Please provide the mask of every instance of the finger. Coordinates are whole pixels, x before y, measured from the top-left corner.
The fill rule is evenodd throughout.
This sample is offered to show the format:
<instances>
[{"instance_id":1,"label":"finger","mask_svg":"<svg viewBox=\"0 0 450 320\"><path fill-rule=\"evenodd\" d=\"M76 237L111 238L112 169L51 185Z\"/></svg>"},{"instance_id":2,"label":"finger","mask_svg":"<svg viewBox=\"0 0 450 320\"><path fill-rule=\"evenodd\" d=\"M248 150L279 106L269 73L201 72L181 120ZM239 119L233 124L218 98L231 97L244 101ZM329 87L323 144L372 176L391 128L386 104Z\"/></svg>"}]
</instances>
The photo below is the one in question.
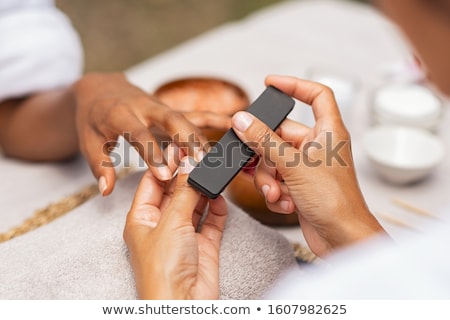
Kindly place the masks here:
<instances>
[{"instance_id":1,"label":"finger","mask_svg":"<svg viewBox=\"0 0 450 320\"><path fill-rule=\"evenodd\" d=\"M312 130L311 128L305 125L289 119L285 119L279 127L277 128L276 133L284 140L291 143L295 148L299 148L303 141L308 135Z\"/></svg>"},{"instance_id":2,"label":"finger","mask_svg":"<svg viewBox=\"0 0 450 320\"><path fill-rule=\"evenodd\" d=\"M333 128L336 123L341 123L341 116L332 90L328 87L319 83L287 76L277 76L273 75L266 78L266 85L271 85L279 89L289 95L307 104L312 106L313 111L316 121L325 126Z\"/></svg>"},{"instance_id":3,"label":"finger","mask_svg":"<svg viewBox=\"0 0 450 320\"><path fill-rule=\"evenodd\" d=\"M147 170L144 174L135 193L131 208L127 215L123 236L126 243L130 245L140 240L141 235L156 227L161 216L161 212L158 208L162 198L163 189L162 182L155 178L151 171Z\"/></svg>"},{"instance_id":4,"label":"finger","mask_svg":"<svg viewBox=\"0 0 450 320\"><path fill-rule=\"evenodd\" d=\"M150 170L146 170L139 184L134 197L132 204L132 210L139 206L153 206L158 207L161 202L164 188L163 183L155 178L153 174Z\"/></svg>"},{"instance_id":5,"label":"finger","mask_svg":"<svg viewBox=\"0 0 450 320\"><path fill-rule=\"evenodd\" d=\"M192 223L192 215L197 205L200 198L200 193L193 189L187 182L188 174L194 167L189 157L184 157L180 163L179 172L176 181L175 188L169 204L164 211L163 216L164 219L177 223Z\"/></svg>"},{"instance_id":6,"label":"finger","mask_svg":"<svg viewBox=\"0 0 450 320\"><path fill-rule=\"evenodd\" d=\"M165 187L164 188L163 198L160 207L161 211L163 211L164 212L170 204L171 203L173 194L177 183L177 179L172 179L170 182L166 183ZM178 173L178 168L177 171Z\"/></svg>"},{"instance_id":7,"label":"finger","mask_svg":"<svg viewBox=\"0 0 450 320\"><path fill-rule=\"evenodd\" d=\"M220 196L213 200L209 201L209 208L208 213L204 222L200 233L208 239L209 239L218 251L219 248L225 226L227 215L227 205L224 198Z\"/></svg>"},{"instance_id":8,"label":"finger","mask_svg":"<svg viewBox=\"0 0 450 320\"><path fill-rule=\"evenodd\" d=\"M266 205L271 211L284 214L289 214L295 211L296 206L294 200L291 196L291 194L286 184L278 180L274 180L274 184L270 187L276 189L278 198L270 199L270 197L265 197ZM268 201L269 198L271 201Z\"/></svg>"},{"instance_id":9,"label":"finger","mask_svg":"<svg viewBox=\"0 0 450 320\"><path fill-rule=\"evenodd\" d=\"M183 114L172 109L162 104L153 101L151 108L147 108L149 111L145 114L149 121L153 121L166 132L167 132L177 146L184 150L186 154L196 159L198 158L198 153L201 151L205 151L206 146L208 145L208 141L197 127L189 121Z\"/></svg>"},{"instance_id":10,"label":"finger","mask_svg":"<svg viewBox=\"0 0 450 320\"><path fill-rule=\"evenodd\" d=\"M123 134L124 138L134 147L156 177L162 181L166 181L171 179L173 175L164 160L163 154L156 139L145 125L134 116L132 115L127 117L123 116L120 124L114 123L113 126L113 130L118 133ZM126 120L128 132L121 132L121 125Z\"/></svg>"},{"instance_id":11,"label":"finger","mask_svg":"<svg viewBox=\"0 0 450 320\"><path fill-rule=\"evenodd\" d=\"M290 144L284 140L258 119L248 112L240 111L235 114L232 118L232 128L241 140L257 153L266 159L272 161L275 165L278 172L284 177L292 167L297 166L300 162L302 154Z\"/></svg>"},{"instance_id":12,"label":"finger","mask_svg":"<svg viewBox=\"0 0 450 320\"><path fill-rule=\"evenodd\" d=\"M282 214L290 214L294 212L296 208L295 204L290 196L286 194L283 194L279 200L273 203L270 203L266 202L266 205L270 211L271 211Z\"/></svg>"},{"instance_id":13,"label":"finger","mask_svg":"<svg viewBox=\"0 0 450 320\"><path fill-rule=\"evenodd\" d=\"M178 169L178 167L180 163L181 158L185 156L183 152L178 146L171 142L163 152L165 160L170 171L174 173L172 174L175 175Z\"/></svg>"},{"instance_id":14,"label":"finger","mask_svg":"<svg viewBox=\"0 0 450 320\"><path fill-rule=\"evenodd\" d=\"M194 228L198 231L201 227L201 223L206 210L208 206L208 199L205 195L201 195L201 197L194 211L193 218L193 222Z\"/></svg>"},{"instance_id":15,"label":"finger","mask_svg":"<svg viewBox=\"0 0 450 320\"><path fill-rule=\"evenodd\" d=\"M228 130L231 126L231 117L227 115L220 114L211 112L206 112L195 111L191 112L185 112L183 113L188 120L198 128L211 128L221 130Z\"/></svg>"},{"instance_id":16,"label":"finger","mask_svg":"<svg viewBox=\"0 0 450 320\"><path fill-rule=\"evenodd\" d=\"M115 163L111 160L110 153L115 148L117 137L108 141L102 136L90 130L88 130L81 141L85 141L81 145L81 151L89 164L94 176L97 180L100 193L104 196L109 195L113 190L115 182Z\"/></svg>"},{"instance_id":17,"label":"finger","mask_svg":"<svg viewBox=\"0 0 450 320\"><path fill-rule=\"evenodd\" d=\"M263 194L265 198L267 203L273 203L279 200L281 195L281 191L279 187L279 184L276 178L276 169L272 163L267 163L266 159L260 161L260 162L256 169L254 179L254 183L257 189Z\"/></svg>"},{"instance_id":18,"label":"finger","mask_svg":"<svg viewBox=\"0 0 450 320\"><path fill-rule=\"evenodd\" d=\"M185 172L187 173L191 171L196 165L196 163L192 157L190 157L184 156L180 161L179 165L176 169L178 173L183 174L179 172ZM177 185L177 179L172 179L166 186L164 190L164 194L165 196L163 200L164 205L164 209L170 202ZM183 154L183 152L179 149L181 154Z\"/></svg>"}]
</instances>

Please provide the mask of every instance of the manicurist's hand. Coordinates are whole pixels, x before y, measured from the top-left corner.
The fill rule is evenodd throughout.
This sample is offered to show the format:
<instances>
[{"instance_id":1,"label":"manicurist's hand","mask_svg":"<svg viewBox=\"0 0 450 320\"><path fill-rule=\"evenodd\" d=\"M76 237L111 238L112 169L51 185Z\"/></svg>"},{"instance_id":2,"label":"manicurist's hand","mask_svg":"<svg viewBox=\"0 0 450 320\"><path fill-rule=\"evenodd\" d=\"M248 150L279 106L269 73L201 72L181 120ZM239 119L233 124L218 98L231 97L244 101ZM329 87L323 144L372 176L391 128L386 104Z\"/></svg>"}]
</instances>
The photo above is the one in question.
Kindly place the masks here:
<instances>
[{"instance_id":1,"label":"manicurist's hand","mask_svg":"<svg viewBox=\"0 0 450 320\"><path fill-rule=\"evenodd\" d=\"M232 119L232 127L241 140L248 144L262 158L255 175L255 185L264 194L268 207L273 211L281 213L297 212L302 231L312 251L319 256L323 256L337 248L342 247L383 231L381 226L368 209L359 187L353 164L349 134L342 120L332 91L324 85L291 77L269 76L266 80L266 85L272 85L289 95L311 106L316 122L312 128L288 119L284 121L275 133L260 121L247 112L237 112Z\"/></svg>"},{"instance_id":2,"label":"manicurist's hand","mask_svg":"<svg viewBox=\"0 0 450 320\"><path fill-rule=\"evenodd\" d=\"M180 113L163 104L147 93L128 82L122 73L115 74L89 74L85 76L73 86L73 90L76 102L76 123L80 150L86 158L99 184L100 192L104 195L110 194L113 190L115 179L114 164L110 157L110 152L115 145L119 136L123 136L135 147L154 175L161 181L169 180L172 175L165 162L154 132L164 133L176 143L186 154L194 156L207 145L207 140L198 129L202 127L211 127L219 129L228 129L230 122L229 117L206 112L194 112Z\"/></svg>"},{"instance_id":3,"label":"manicurist's hand","mask_svg":"<svg viewBox=\"0 0 450 320\"><path fill-rule=\"evenodd\" d=\"M212 201L202 196L187 184L187 174L193 168L184 157L180 165L178 176L170 183L161 182L149 171L145 172L137 191L132 206L128 215L124 233L124 238L130 253L131 263L135 276L138 295L142 299L217 299L219 295L219 249L227 214L227 208L224 199L220 197ZM201 217L206 207L208 211L206 219L202 223L200 230L196 232Z\"/></svg>"}]
</instances>

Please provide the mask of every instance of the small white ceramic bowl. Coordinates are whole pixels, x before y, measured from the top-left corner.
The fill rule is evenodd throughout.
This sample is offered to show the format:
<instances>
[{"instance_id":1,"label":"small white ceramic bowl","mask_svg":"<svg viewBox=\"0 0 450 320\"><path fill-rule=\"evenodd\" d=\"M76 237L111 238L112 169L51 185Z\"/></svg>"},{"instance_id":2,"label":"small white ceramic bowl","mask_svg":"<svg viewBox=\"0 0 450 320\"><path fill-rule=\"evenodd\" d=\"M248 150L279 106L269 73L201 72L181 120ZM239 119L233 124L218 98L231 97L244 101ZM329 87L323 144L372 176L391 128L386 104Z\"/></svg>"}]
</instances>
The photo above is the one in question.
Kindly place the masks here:
<instances>
[{"instance_id":1,"label":"small white ceramic bowl","mask_svg":"<svg viewBox=\"0 0 450 320\"><path fill-rule=\"evenodd\" d=\"M416 182L424 178L436 168L442 161L445 155L445 149L441 140L436 136L424 129L400 126L375 126L368 130L363 137L364 148L370 160L381 177L390 182L396 184L406 184Z\"/></svg>"},{"instance_id":2,"label":"small white ceramic bowl","mask_svg":"<svg viewBox=\"0 0 450 320\"><path fill-rule=\"evenodd\" d=\"M382 125L401 125L418 127L427 129L434 132L437 128L442 116L442 101L428 88L418 84L387 84L375 91L373 102L373 119L375 123Z\"/></svg>"}]
</instances>

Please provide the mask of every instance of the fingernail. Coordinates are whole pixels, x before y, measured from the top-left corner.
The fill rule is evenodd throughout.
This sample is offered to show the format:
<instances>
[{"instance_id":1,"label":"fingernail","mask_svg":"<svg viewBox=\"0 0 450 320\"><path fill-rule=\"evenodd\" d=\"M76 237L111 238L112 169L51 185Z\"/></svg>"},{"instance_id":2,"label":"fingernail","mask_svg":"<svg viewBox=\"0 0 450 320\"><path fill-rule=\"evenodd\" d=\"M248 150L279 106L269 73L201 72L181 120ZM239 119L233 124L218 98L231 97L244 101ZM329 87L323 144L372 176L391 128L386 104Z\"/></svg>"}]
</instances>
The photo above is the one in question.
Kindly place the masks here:
<instances>
[{"instance_id":1,"label":"fingernail","mask_svg":"<svg viewBox=\"0 0 450 320\"><path fill-rule=\"evenodd\" d=\"M247 113L245 112L239 112L235 114L232 119L234 128L238 130L238 131L245 132L252 123L253 121L252 117Z\"/></svg>"},{"instance_id":2,"label":"fingernail","mask_svg":"<svg viewBox=\"0 0 450 320\"><path fill-rule=\"evenodd\" d=\"M184 174L188 174L194 169L195 165L195 160L190 157L185 157L187 158L183 158L180 164L179 169L179 173Z\"/></svg>"},{"instance_id":3,"label":"fingernail","mask_svg":"<svg viewBox=\"0 0 450 320\"><path fill-rule=\"evenodd\" d=\"M172 174L168 167L166 166L161 166L163 167L158 167L157 169L160 179L165 181L166 180L170 180L172 178Z\"/></svg>"},{"instance_id":4,"label":"fingernail","mask_svg":"<svg viewBox=\"0 0 450 320\"><path fill-rule=\"evenodd\" d=\"M280 202L280 206L284 211L288 211L289 210L290 202L285 200Z\"/></svg>"},{"instance_id":5,"label":"fingernail","mask_svg":"<svg viewBox=\"0 0 450 320\"><path fill-rule=\"evenodd\" d=\"M103 176L101 176L98 181L98 187L100 192L103 197L104 195L104 194L107 188L106 178Z\"/></svg>"},{"instance_id":6,"label":"fingernail","mask_svg":"<svg viewBox=\"0 0 450 320\"><path fill-rule=\"evenodd\" d=\"M157 223L153 221L150 221L146 222L147 226L151 228L155 228L157 225Z\"/></svg>"},{"instance_id":7,"label":"fingernail","mask_svg":"<svg viewBox=\"0 0 450 320\"><path fill-rule=\"evenodd\" d=\"M268 185L263 185L261 189L263 194L264 194L265 197L267 197L268 193L270 190L270 186Z\"/></svg>"}]
</instances>

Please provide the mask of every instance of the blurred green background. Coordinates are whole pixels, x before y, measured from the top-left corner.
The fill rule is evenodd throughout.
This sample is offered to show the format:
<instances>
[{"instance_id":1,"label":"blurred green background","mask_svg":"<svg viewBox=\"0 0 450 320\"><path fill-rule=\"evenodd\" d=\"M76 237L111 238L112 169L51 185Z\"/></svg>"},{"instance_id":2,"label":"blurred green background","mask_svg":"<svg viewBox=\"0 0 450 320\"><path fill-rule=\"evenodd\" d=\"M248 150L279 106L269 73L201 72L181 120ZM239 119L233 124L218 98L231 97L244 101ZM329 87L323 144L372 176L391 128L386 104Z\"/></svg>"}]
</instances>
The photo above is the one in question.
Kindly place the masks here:
<instances>
[{"instance_id":1,"label":"blurred green background","mask_svg":"<svg viewBox=\"0 0 450 320\"><path fill-rule=\"evenodd\" d=\"M261 8L287 0L140 0L56 0L57 6L68 15L81 37L85 52L85 71L121 71L177 44L219 25L229 21L240 19L252 12Z\"/></svg>"}]
</instances>

